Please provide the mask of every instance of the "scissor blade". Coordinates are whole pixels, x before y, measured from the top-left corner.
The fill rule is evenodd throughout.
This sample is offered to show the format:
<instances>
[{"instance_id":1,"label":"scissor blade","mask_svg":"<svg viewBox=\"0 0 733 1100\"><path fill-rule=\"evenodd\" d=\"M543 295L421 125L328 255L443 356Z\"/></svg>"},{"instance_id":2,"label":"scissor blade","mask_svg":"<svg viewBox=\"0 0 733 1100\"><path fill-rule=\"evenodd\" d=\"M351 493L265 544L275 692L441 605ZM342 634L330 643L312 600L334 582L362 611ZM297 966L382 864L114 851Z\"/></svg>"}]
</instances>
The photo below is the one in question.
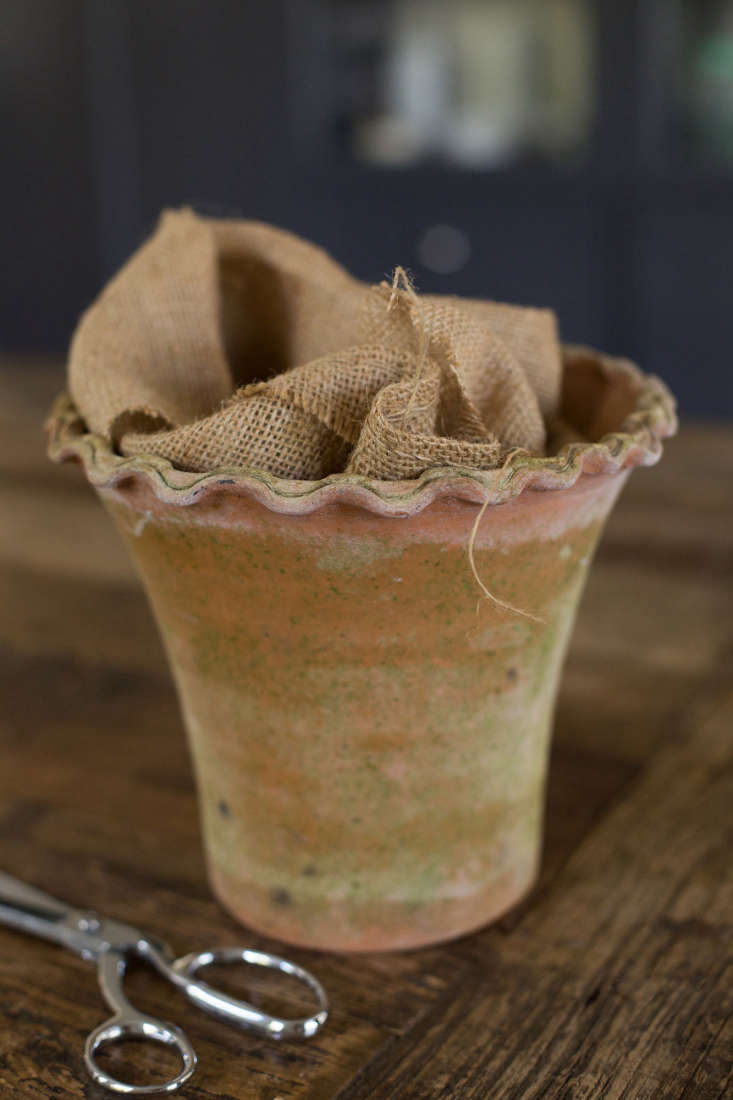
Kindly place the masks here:
<instances>
[{"instance_id":1,"label":"scissor blade","mask_svg":"<svg viewBox=\"0 0 733 1100\"><path fill-rule=\"evenodd\" d=\"M71 907L45 893L14 878L0 870L0 922L16 927L22 930L57 940L59 936L55 929L74 911Z\"/></svg>"}]
</instances>

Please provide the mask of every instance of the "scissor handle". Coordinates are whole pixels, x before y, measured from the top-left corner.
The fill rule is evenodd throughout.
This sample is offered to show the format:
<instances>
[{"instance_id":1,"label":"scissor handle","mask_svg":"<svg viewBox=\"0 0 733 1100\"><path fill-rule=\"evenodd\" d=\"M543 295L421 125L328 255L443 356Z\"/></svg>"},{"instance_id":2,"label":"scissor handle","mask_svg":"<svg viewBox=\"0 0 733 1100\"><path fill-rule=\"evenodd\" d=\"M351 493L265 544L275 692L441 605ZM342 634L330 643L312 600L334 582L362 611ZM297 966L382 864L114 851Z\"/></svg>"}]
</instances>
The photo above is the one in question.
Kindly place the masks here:
<instances>
[{"instance_id":1,"label":"scissor handle","mask_svg":"<svg viewBox=\"0 0 733 1100\"><path fill-rule=\"evenodd\" d=\"M184 1033L174 1025L136 1013L114 1015L90 1033L85 1044L84 1059L87 1070L95 1083L115 1093L140 1096L174 1092L190 1079L196 1069L197 1059L194 1051ZM122 1081L101 1070L94 1056L101 1046L125 1041L129 1039L147 1040L174 1047L181 1058L182 1067L177 1075L160 1083L147 1085L136 1085Z\"/></svg>"},{"instance_id":2,"label":"scissor handle","mask_svg":"<svg viewBox=\"0 0 733 1100\"><path fill-rule=\"evenodd\" d=\"M176 1091L194 1074L197 1062L196 1054L184 1033L174 1025L138 1012L125 997L121 984L126 968L126 958L121 952L110 950L99 957L99 982L106 1000L115 1010L114 1015L91 1032L86 1041L84 1053L85 1065L93 1080L102 1087L119 1094L143 1096ZM160 1083L145 1085L134 1085L115 1078L100 1068L94 1055L102 1046L122 1042L129 1039L151 1041L175 1048L181 1059L182 1067L178 1074Z\"/></svg>"},{"instance_id":3,"label":"scissor handle","mask_svg":"<svg viewBox=\"0 0 733 1100\"><path fill-rule=\"evenodd\" d=\"M325 991L319 981L308 971L284 958L267 953L239 947L220 947L211 950L188 954L168 963L173 981L201 1008L240 1026L274 1039L291 1039L310 1038L318 1032L328 1017L329 1005ZM306 1017L287 1019L272 1016L245 1002L232 998L195 977L199 970L215 963L242 963L275 970L299 980L311 990L317 1002L317 1011Z\"/></svg>"},{"instance_id":4,"label":"scissor handle","mask_svg":"<svg viewBox=\"0 0 733 1100\"><path fill-rule=\"evenodd\" d=\"M324 989L315 977L303 968L281 957L239 947L225 947L188 955L175 959L166 945L140 936L135 943L134 951L148 961L202 1009L235 1024L274 1039L306 1038L315 1035L327 1019L329 1007ZM114 1015L90 1034L86 1043L84 1057L87 1069L96 1083L113 1092L130 1095L150 1095L177 1090L193 1075L198 1060L184 1033L176 1026L138 1012L126 998L121 985L126 966L124 949L111 948L99 955L99 982L106 1001L114 1010ZM214 963L229 963L240 962L275 970L300 980L314 993L319 1008L310 1016L292 1019L275 1018L196 979L197 970ZM123 1041L127 1038L154 1041L176 1048L183 1066L177 1075L159 1084L133 1085L114 1078L98 1066L94 1055L102 1045Z\"/></svg>"}]
</instances>

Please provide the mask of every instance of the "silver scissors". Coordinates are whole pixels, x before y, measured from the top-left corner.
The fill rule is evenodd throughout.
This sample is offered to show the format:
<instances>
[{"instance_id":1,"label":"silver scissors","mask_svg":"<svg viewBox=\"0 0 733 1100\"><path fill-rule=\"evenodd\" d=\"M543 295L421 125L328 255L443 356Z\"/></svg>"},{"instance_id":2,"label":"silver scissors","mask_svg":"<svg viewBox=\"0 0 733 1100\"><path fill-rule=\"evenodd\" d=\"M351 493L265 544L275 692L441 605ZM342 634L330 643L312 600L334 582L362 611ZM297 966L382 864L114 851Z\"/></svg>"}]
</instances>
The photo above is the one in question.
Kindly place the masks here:
<instances>
[{"instance_id":1,"label":"silver scissors","mask_svg":"<svg viewBox=\"0 0 733 1100\"><path fill-rule=\"evenodd\" d=\"M72 907L0 871L0 922L67 947L85 959L97 961L99 986L114 1015L92 1031L86 1041L84 1053L85 1066L95 1082L109 1090L129 1095L146 1095L177 1090L193 1075L198 1060L184 1031L171 1024L138 1012L125 997L122 986L128 956L134 955L146 961L202 1009L238 1026L276 1040L313 1037L327 1020L329 1007L325 991L316 978L306 970L279 956L239 947L222 947L176 958L169 947L132 926ZM195 978L198 970L211 964L240 962L275 970L302 981L314 995L318 1009L308 1017L289 1019L275 1018L223 993ZM132 1085L110 1076L99 1067L94 1056L101 1045L131 1038L150 1040L176 1048L182 1063L180 1073L159 1085Z\"/></svg>"}]
</instances>

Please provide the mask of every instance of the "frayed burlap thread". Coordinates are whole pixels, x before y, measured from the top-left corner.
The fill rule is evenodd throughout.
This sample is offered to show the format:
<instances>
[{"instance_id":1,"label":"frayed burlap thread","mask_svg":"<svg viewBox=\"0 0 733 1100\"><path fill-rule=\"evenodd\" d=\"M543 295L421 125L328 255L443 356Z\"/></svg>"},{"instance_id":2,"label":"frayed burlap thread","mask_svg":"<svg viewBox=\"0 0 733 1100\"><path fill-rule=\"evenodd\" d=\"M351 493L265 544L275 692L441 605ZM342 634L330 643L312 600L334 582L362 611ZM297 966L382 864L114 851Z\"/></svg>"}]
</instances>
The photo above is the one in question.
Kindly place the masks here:
<instances>
[{"instance_id":1,"label":"frayed burlap thread","mask_svg":"<svg viewBox=\"0 0 733 1100\"><path fill-rule=\"evenodd\" d=\"M282 230L256 222L204 219L187 210L165 213L154 236L134 255L86 313L72 343L69 371L70 392L90 429L107 437L124 455L157 455L186 470L207 471L223 467L255 467L284 478L313 480L342 471L385 480L410 479L437 465L493 469L516 447L541 455L545 446L545 423L558 409L561 368L556 326L552 312L436 295L418 296L405 272L398 271L393 282L370 288L352 277L322 250Z\"/></svg>"}]
</instances>

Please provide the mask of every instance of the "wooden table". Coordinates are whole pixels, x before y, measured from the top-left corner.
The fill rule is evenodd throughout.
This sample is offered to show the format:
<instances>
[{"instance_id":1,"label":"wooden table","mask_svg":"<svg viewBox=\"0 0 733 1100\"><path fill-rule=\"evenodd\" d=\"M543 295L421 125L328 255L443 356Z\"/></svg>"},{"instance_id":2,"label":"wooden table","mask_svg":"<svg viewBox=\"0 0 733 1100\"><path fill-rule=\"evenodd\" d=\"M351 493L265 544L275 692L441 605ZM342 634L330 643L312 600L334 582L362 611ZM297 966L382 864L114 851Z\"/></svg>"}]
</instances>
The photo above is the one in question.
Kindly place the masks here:
<instances>
[{"instance_id":1,"label":"wooden table","mask_svg":"<svg viewBox=\"0 0 733 1100\"><path fill-rule=\"evenodd\" d=\"M131 999L184 1027L200 1054L200 1068L184 1097L337 1100L452 1098L719 1098L733 1095L731 818L733 809L732 560L733 434L723 427L688 427L669 447L659 468L635 472L608 529L585 596L560 696L549 784L546 845L541 881L531 898L498 925L447 946L394 956L334 957L287 948L288 955L316 971L332 995L333 1014L321 1037L304 1044L277 1045L224 1026L189 1006L144 967L130 975ZM120 917L173 940L181 950L237 941L278 948L234 924L210 897L200 847L194 787L172 684L144 597L115 533L77 469L53 467L45 460L40 422L62 375L59 367L15 364L0 368L0 646L0 867L61 897ZM81 1064L82 1039L104 1011L91 966L59 948L0 928L0 1097L100 1097ZM156 1065L135 1047L138 1069Z\"/></svg>"}]
</instances>

